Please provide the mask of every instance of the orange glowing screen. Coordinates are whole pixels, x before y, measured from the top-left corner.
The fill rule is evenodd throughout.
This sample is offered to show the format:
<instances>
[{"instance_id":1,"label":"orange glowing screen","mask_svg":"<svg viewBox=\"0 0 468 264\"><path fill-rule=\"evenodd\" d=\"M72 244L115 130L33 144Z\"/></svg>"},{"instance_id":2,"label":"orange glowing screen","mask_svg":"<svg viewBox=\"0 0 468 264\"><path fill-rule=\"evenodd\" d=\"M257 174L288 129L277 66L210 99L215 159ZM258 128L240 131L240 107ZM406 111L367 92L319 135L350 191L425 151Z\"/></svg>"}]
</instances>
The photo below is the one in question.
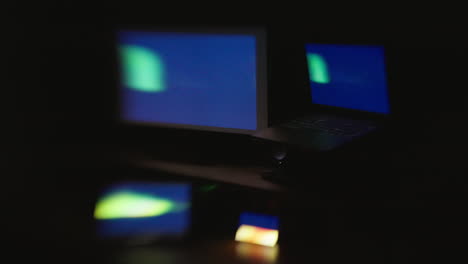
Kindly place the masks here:
<instances>
[{"instance_id":1,"label":"orange glowing screen","mask_svg":"<svg viewBox=\"0 0 468 264\"><path fill-rule=\"evenodd\" d=\"M235 240L241 242L245 242L257 244L266 246L270 246L272 247L276 245L278 238L278 230L272 229L263 228L254 226L246 225L241 225L238 229L236 233Z\"/></svg>"}]
</instances>

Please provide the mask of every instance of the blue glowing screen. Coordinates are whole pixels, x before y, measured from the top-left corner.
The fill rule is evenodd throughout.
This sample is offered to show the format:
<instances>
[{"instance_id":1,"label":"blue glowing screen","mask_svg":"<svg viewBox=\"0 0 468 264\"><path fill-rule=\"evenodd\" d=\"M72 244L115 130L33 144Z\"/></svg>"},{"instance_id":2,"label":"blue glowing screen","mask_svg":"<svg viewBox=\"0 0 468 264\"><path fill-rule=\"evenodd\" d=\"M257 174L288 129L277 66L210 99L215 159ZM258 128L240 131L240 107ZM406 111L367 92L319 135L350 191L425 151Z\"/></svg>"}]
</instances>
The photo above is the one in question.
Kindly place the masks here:
<instances>
[{"instance_id":1,"label":"blue glowing screen","mask_svg":"<svg viewBox=\"0 0 468 264\"><path fill-rule=\"evenodd\" d=\"M104 192L96 203L94 215L98 225L98 235L105 237L121 237L148 236L179 237L188 231L190 224L191 192L191 186L188 184L174 183L158 183L128 182L112 185Z\"/></svg>"},{"instance_id":2,"label":"blue glowing screen","mask_svg":"<svg viewBox=\"0 0 468 264\"><path fill-rule=\"evenodd\" d=\"M317 104L385 114L390 113L387 90L387 81L384 56L384 48L380 46L348 45L314 44L306 44L307 61L312 99L313 103Z\"/></svg>"},{"instance_id":3,"label":"blue glowing screen","mask_svg":"<svg viewBox=\"0 0 468 264\"><path fill-rule=\"evenodd\" d=\"M277 230L279 227L279 221L277 216L273 216L269 215L255 213L246 212L242 213L241 212L239 223L241 225L248 225L265 228L269 229L273 229Z\"/></svg>"},{"instance_id":4,"label":"blue glowing screen","mask_svg":"<svg viewBox=\"0 0 468 264\"><path fill-rule=\"evenodd\" d=\"M193 33L121 31L118 35L118 45L121 74L121 114L123 119L127 121L150 123L165 123L211 127L253 130L257 127L257 82L256 39L254 35Z\"/></svg>"}]
</instances>

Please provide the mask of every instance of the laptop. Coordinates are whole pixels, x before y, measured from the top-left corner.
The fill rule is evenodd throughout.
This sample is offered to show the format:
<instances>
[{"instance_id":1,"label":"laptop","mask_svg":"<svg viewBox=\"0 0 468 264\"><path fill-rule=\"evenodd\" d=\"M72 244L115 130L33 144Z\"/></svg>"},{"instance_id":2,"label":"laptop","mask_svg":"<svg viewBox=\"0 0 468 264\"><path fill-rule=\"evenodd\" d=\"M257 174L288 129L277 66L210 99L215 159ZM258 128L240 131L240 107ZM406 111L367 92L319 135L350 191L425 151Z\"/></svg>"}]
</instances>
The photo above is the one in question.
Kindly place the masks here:
<instances>
[{"instance_id":1,"label":"laptop","mask_svg":"<svg viewBox=\"0 0 468 264\"><path fill-rule=\"evenodd\" d=\"M337 148L346 143L362 137L382 127L386 124L390 116L390 104L388 88L387 69L384 46L376 45L339 44L320 43L306 43L303 57L306 61L310 95L307 99L307 109L304 115L289 121L264 129L252 135L257 138L318 151L329 151Z\"/></svg>"}]
</instances>

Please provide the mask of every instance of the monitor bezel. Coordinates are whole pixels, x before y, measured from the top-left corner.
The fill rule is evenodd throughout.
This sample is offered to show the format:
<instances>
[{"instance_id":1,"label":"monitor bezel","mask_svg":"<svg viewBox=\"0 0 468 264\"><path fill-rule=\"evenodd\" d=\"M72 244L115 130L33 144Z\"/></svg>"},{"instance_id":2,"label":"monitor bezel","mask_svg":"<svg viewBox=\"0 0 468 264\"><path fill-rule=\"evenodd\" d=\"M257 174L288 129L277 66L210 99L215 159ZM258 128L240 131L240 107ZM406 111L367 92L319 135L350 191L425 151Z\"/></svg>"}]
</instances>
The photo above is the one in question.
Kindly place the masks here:
<instances>
[{"instance_id":1,"label":"monitor bezel","mask_svg":"<svg viewBox=\"0 0 468 264\"><path fill-rule=\"evenodd\" d=\"M265 27L257 26L244 26L240 27L224 26L190 26L186 25L168 26L124 26L120 25L113 29L113 45L114 47L113 54L115 78L115 86L117 90L116 116L115 119L118 124L127 127L153 128L170 129L178 129L196 131L220 132L222 133L250 135L267 127L268 123L268 113L267 64L267 33ZM122 119L122 101L121 72L118 51L118 34L123 31L168 33L181 34L193 34L234 35L253 35L256 39L256 69L257 73L256 78L257 90L256 99L257 113L256 120L256 130L208 126L173 123L136 121L126 120Z\"/></svg>"}]
</instances>

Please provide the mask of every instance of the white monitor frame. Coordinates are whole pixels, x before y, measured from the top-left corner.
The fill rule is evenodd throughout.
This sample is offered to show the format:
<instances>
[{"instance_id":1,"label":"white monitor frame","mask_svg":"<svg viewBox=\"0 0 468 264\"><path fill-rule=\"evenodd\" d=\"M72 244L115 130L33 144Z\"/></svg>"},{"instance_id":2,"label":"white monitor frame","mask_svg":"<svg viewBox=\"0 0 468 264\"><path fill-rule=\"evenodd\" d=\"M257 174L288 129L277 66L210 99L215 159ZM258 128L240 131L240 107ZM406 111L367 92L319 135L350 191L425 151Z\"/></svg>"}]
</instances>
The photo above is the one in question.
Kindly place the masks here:
<instances>
[{"instance_id":1,"label":"white monitor frame","mask_svg":"<svg viewBox=\"0 0 468 264\"><path fill-rule=\"evenodd\" d=\"M246 28L230 27L185 27L169 27L133 28L124 27L120 28L114 32L114 46L117 42L118 33L122 31L148 32L169 33L188 33L236 35L250 35L256 37L256 84L257 92L256 96L257 118L256 130L218 127L159 122L132 121L122 119L122 110L121 79L121 72L117 68L117 83L118 95L117 114L118 123L133 126L145 126L167 128L188 129L192 130L220 132L238 134L252 134L265 128L268 126L267 71L267 50L266 30L261 27L250 27ZM117 57L118 52L116 47L115 56ZM117 64L121 63L116 59Z\"/></svg>"}]
</instances>

